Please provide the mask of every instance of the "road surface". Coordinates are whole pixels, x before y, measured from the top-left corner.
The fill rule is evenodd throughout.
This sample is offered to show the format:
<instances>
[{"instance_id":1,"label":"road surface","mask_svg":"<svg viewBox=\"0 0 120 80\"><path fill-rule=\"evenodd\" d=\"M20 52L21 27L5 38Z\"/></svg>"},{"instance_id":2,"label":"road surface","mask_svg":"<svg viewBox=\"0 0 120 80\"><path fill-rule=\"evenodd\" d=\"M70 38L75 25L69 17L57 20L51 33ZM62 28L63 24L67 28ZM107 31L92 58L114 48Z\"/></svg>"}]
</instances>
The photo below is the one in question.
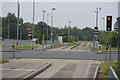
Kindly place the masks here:
<instances>
[{"instance_id":1,"label":"road surface","mask_svg":"<svg viewBox=\"0 0 120 80\"><path fill-rule=\"evenodd\" d=\"M17 60L12 60L8 63L4 63L2 66L2 69L1 68L0 70L2 70L2 74L3 74L2 77L5 78L11 78L12 80L18 78L20 79L28 75L41 68L48 63L50 63L53 65L51 66L41 73L40 73L33 78L93 78L96 67L101 63L100 61L88 60L67 60L61 59L63 60L59 59L19 59Z\"/></svg>"}]
</instances>

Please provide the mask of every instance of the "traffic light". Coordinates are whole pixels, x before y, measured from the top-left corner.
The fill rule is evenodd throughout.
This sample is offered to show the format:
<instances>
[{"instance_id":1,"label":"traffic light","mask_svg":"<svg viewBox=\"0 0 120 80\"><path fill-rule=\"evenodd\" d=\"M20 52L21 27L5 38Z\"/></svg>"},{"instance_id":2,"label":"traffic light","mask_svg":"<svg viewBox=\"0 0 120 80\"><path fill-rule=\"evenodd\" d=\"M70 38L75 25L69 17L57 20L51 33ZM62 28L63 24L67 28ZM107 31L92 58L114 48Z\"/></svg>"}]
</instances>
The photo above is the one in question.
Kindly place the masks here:
<instances>
[{"instance_id":1,"label":"traffic light","mask_svg":"<svg viewBox=\"0 0 120 80\"><path fill-rule=\"evenodd\" d=\"M107 16L106 23L106 31L111 31L112 29L112 16Z\"/></svg>"}]
</instances>

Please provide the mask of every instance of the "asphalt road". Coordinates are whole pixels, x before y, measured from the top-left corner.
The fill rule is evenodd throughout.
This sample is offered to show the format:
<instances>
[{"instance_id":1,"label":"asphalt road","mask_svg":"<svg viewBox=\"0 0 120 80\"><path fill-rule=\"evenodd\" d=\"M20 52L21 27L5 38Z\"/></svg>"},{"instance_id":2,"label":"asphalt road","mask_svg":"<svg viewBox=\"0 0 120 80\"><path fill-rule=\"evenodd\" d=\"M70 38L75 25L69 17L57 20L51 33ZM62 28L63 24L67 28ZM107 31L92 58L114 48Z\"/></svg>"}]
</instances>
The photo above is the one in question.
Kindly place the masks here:
<instances>
[{"instance_id":1,"label":"asphalt road","mask_svg":"<svg viewBox=\"0 0 120 80\"><path fill-rule=\"evenodd\" d=\"M81 45L79 46L78 46L71 50L71 49L67 47L68 48L62 49L64 48L57 48L46 51L36 50L31 50L19 52L15 52L14 54L16 58L28 58L43 59L71 59L86 60L101 60L105 59L106 55L107 54L96 54L96 52L93 52L89 51L87 47L82 47ZM3 59L12 58L13 56L13 52L2 52L2 57ZM117 54L112 54L112 60L117 60ZM6 41L6 45L7 43L10 47L9 41ZM108 60L109 58L109 53L107 56ZM28 42L26 40L26 46ZM5 41L4 44L5 46ZM10 43L12 44L11 41Z\"/></svg>"},{"instance_id":2,"label":"asphalt road","mask_svg":"<svg viewBox=\"0 0 120 80\"><path fill-rule=\"evenodd\" d=\"M95 52L81 51L31 51L33 50L29 51L17 52L15 52L15 57L18 58L29 58L44 59L71 59L86 60L100 60L105 59L106 54L96 54ZM8 58L12 58L13 54L13 52L2 52L2 57L3 59ZM112 60L117 60L117 54L112 54ZM109 55L107 55L107 56L109 60Z\"/></svg>"}]
</instances>

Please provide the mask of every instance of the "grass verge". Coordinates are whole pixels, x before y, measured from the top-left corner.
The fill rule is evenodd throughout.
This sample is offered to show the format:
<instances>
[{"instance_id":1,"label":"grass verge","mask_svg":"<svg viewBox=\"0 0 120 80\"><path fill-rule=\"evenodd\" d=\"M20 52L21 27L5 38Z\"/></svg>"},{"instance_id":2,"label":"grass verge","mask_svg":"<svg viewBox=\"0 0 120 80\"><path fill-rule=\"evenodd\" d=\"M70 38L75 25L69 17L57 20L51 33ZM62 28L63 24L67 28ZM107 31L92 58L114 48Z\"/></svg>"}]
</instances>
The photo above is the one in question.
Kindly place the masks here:
<instances>
[{"instance_id":1,"label":"grass verge","mask_svg":"<svg viewBox=\"0 0 120 80\"><path fill-rule=\"evenodd\" d=\"M33 49L32 48L32 45L28 46L18 46L18 49L16 46L15 49L16 49L29 50ZM34 45L33 48L41 47L40 46L40 45Z\"/></svg>"},{"instance_id":2,"label":"grass verge","mask_svg":"<svg viewBox=\"0 0 120 80\"><path fill-rule=\"evenodd\" d=\"M100 78L109 78L109 69L110 69L110 66L118 66L118 62L107 62L107 63L104 63L100 65L100 73L99 76ZM120 75L120 68L114 68L114 71L116 72L117 75ZM119 76L120 77L120 76Z\"/></svg>"},{"instance_id":3,"label":"grass verge","mask_svg":"<svg viewBox=\"0 0 120 80\"><path fill-rule=\"evenodd\" d=\"M9 60L0 60L0 63L4 63L9 62Z\"/></svg>"},{"instance_id":4,"label":"grass verge","mask_svg":"<svg viewBox=\"0 0 120 80\"><path fill-rule=\"evenodd\" d=\"M64 46L64 44L59 44L55 45L46 47L46 49L51 49L59 47Z\"/></svg>"}]
</instances>

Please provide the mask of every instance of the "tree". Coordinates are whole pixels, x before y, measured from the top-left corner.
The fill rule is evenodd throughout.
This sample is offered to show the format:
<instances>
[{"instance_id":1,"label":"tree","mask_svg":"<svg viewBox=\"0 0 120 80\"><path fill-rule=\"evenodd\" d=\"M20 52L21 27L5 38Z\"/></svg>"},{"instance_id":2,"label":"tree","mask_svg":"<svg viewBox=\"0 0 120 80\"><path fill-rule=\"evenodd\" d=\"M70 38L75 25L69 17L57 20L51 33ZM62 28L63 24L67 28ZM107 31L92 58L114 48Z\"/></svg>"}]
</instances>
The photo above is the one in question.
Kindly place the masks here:
<instances>
[{"instance_id":1,"label":"tree","mask_svg":"<svg viewBox=\"0 0 120 80\"><path fill-rule=\"evenodd\" d=\"M8 13L6 17L2 17L2 35L4 38L8 38L8 20L9 22L9 34L11 39L16 39L17 29L17 18L14 13ZM21 17L19 20L19 24L20 26L23 22L23 19Z\"/></svg>"},{"instance_id":2,"label":"tree","mask_svg":"<svg viewBox=\"0 0 120 80\"><path fill-rule=\"evenodd\" d=\"M113 31L114 32L109 32L107 36L108 38L108 43L112 45L112 47L117 47L118 45L118 33ZM101 35L100 34L99 42L102 44L106 44L106 33L105 33Z\"/></svg>"}]
</instances>

